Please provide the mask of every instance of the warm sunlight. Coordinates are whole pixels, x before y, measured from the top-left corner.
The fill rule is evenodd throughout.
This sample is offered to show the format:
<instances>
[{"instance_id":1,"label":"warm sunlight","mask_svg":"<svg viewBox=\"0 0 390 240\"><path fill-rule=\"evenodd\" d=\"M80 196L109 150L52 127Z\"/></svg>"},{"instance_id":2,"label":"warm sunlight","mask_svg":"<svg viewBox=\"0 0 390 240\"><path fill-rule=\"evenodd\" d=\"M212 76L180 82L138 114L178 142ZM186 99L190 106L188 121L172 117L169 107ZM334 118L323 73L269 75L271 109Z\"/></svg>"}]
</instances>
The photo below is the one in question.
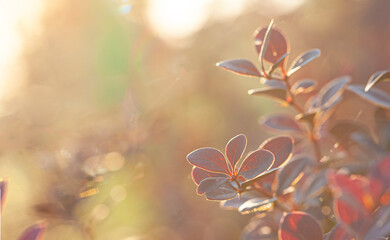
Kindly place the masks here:
<instances>
[{"instance_id":1,"label":"warm sunlight","mask_svg":"<svg viewBox=\"0 0 390 240\"><path fill-rule=\"evenodd\" d=\"M35 35L39 34L39 18L42 12L43 2L42 0L15 0L11 1L7 0L0 0L0 44L1 48L0 61L0 102L6 98L10 97L15 89L20 83L23 77L23 71L22 73L19 59L23 46L23 40L28 34ZM2 107L0 105L0 115L4 114L2 111Z\"/></svg>"}]
</instances>

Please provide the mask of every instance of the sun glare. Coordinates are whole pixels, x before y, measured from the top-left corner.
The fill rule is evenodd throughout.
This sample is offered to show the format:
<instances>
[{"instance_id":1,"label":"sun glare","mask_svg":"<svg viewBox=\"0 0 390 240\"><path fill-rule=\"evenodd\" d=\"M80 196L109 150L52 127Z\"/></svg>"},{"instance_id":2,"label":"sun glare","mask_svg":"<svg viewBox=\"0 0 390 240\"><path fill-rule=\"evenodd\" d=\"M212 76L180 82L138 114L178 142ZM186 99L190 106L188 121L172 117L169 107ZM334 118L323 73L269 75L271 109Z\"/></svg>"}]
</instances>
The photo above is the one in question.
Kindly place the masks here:
<instances>
[{"instance_id":1,"label":"sun glare","mask_svg":"<svg viewBox=\"0 0 390 240\"><path fill-rule=\"evenodd\" d=\"M43 0L0 0L0 44L1 48L0 61L0 115L4 114L4 110L2 110L1 102L14 93L15 89L21 81L23 77L23 74L19 57L21 53L23 41L22 40L25 36L27 34L38 31L39 17L41 14L43 6Z\"/></svg>"}]
</instances>

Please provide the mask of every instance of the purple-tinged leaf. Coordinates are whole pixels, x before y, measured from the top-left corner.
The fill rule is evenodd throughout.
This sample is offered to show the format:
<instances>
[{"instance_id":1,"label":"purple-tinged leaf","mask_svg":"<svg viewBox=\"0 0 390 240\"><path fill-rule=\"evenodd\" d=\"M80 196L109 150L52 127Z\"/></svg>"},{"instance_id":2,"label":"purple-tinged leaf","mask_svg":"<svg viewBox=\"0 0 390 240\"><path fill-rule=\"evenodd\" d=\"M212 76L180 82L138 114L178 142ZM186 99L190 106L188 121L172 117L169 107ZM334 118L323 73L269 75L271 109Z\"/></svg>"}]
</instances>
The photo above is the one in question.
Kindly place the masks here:
<instances>
[{"instance_id":1,"label":"purple-tinged leaf","mask_svg":"<svg viewBox=\"0 0 390 240\"><path fill-rule=\"evenodd\" d=\"M291 158L293 151L293 146L294 142L292 138L288 136L275 136L277 137L270 138L265 141L260 145L259 149L262 149L267 150L273 153L275 157L275 161L271 168L275 168L280 167Z\"/></svg>"},{"instance_id":2,"label":"purple-tinged leaf","mask_svg":"<svg viewBox=\"0 0 390 240\"><path fill-rule=\"evenodd\" d=\"M359 96L370 102L375 105L381 107L388 109L390 109L390 96L385 92L381 90L375 88L371 88L370 91L366 92L364 90L364 86L360 85L352 84L354 85L349 85L347 89L353 92Z\"/></svg>"},{"instance_id":3,"label":"purple-tinged leaf","mask_svg":"<svg viewBox=\"0 0 390 240\"><path fill-rule=\"evenodd\" d=\"M231 139L227 144L225 150L226 156L230 163L231 168L233 169L232 173L236 173L237 168L236 164L240 159L246 147L247 141L246 135L240 134Z\"/></svg>"},{"instance_id":4,"label":"purple-tinged leaf","mask_svg":"<svg viewBox=\"0 0 390 240\"><path fill-rule=\"evenodd\" d=\"M287 75L290 76L298 70L307 64L315 59L320 56L321 51L318 49L312 49L300 55L294 60L289 69Z\"/></svg>"},{"instance_id":5,"label":"purple-tinged leaf","mask_svg":"<svg viewBox=\"0 0 390 240\"><path fill-rule=\"evenodd\" d=\"M263 181L263 180L268 178L269 177L273 177L276 172L277 171L281 169L279 168L273 168L269 170L250 180L248 180L244 182L242 182L241 187L244 189L249 186L255 182L259 181Z\"/></svg>"},{"instance_id":6,"label":"purple-tinged leaf","mask_svg":"<svg viewBox=\"0 0 390 240\"><path fill-rule=\"evenodd\" d=\"M371 87L372 87L376 84L385 80L389 79L390 77L390 71L388 70L384 70L386 71L381 71L377 72L372 75L371 76L366 85L364 91L365 89L365 92L369 91Z\"/></svg>"},{"instance_id":7,"label":"purple-tinged leaf","mask_svg":"<svg viewBox=\"0 0 390 240\"><path fill-rule=\"evenodd\" d=\"M21 235L18 239L19 240L40 240L42 239L47 227L47 223L45 222L39 222L27 228Z\"/></svg>"},{"instance_id":8,"label":"purple-tinged leaf","mask_svg":"<svg viewBox=\"0 0 390 240\"><path fill-rule=\"evenodd\" d=\"M262 76L259 72L254 64L248 60L244 59L233 59L231 60L223 61L216 64L217 66L226 70L237 74L252 77L260 77Z\"/></svg>"},{"instance_id":9,"label":"purple-tinged leaf","mask_svg":"<svg viewBox=\"0 0 390 240\"><path fill-rule=\"evenodd\" d=\"M228 177L224 174L217 173L213 172L206 171L197 167L193 167L191 174L193 180L196 185L200 185L198 184L204 179L212 177L226 177L224 178Z\"/></svg>"},{"instance_id":10,"label":"purple-tinged leaf","mask_svg":"<svg viewBox=\"0 0 390 240\"><path fill-rule=\"evenodd\" d=\"M309 177L305 179L301 187L296 189L294 197L296 203L299 204L304 204L314 198L320 195L327 187L327 180L324 172L322 171L315 174L310 175Z\"/></svg>"},{"instance_id":11,"label":"purple-tinged leaf","mask_svg":"<svg viewBox=\"0 0 390 240\"><path fill-rule=\"evenodd\" d=\"M220 203L220 207L225 209L232 210L238 210L239 207L247 201L254 198L261 198L261 197L265 198L265 197L254 191L248 191L244 192L234 198L229 200L223 201Z\"/></svg>"},{"instance_id":12,"label":"purple-tinged leaf","mask_svg":"<svg viewBox=\"0 0 390 240\"><path fill-rule=\"evenodd\" d=\"M365 240L383 240L390 236L390 205L388 205L383 207L379 208L375 215L375 224L373 224L370 230L366 233Z\"/></svg>"},{"instance_id":13,"label":"purple-tinged leaf","mask_svg":"<svg viewBox=\"0 0 390 240\"><path fill-rule=\"evenodd\" d=\"M288 56L290 53L288 52L283 55L273 64L268 73L269 76L271 76L274 71L278 68L281 67L281 68L285 67L283 65L284 61Z\"/></svg>"},{"instance_id":14,"label":"purple-tinged leaf","mask_svg":"<svg viewBox=\"0 0 390 240\"><path fill-rule=\"evenodd\" d=\"M274 162L275 158L273 153L269 151L261 149L253 152L248 155L242 163L242 164L239 169L238 174L245 178L246 180L250 180L269 170Z\"/></svg>"},{"instance_id":15,"label":"purple-tinged leaf","mask_svg":"<svg viewBox=\"0 0 390 240\"><path fill-rule=\"evenodd\" d=\"M294 83L291 88L291 92L295 95L301 94L304 93L308 93L314 90L317 85L317 82L311 79L303 79Z\"/></svg>"},{"instance_id":16,"label":"purple-tinged leaf","mask_svg":"<svg viewBox=\"0 0 390 240\"><path fill-rule=\"evenodd\" d=\"M0 200L1 212L0 214L2 214L4 206L6 200L8 185L8 181L5 179L1 179L0 182Z\"/></svg>"},{"instance_id":17,"label":"purple-tinged leaf","mask_svg":"<svg viewBox=\"0 0 390 240\"><path fill-rule=\"evenodd\" d=\"M283 67L286 60L286 53L288 53L289 49L287 38L285 36L281 31L276 28L272 28L271 21L270 27L257 29L254 34L254 38L255 46L257 53L261 56L261 51L264 42L266 42L265 38L267 30L269 29L268 39L268 43L266 47L264 47L264 52L263 59L268 62L275 64L282 59L282 60L279 66Z\"/></svg>"},{"instance_id":18,"label":"purple-tinged leaf","mask_svg":"<svg viewBox=\"0 0 390 240\"><path fill-rule=\"evenodd\" d=\"M273 202L274 202L278 199L275 197L270 199L258 198L254 198L247 201L239 207L238 211L242 214L247 214L256 212L259 213L267 211L273 207Z\"/></svg>"},{"instance_id":19,"label":"purple-tinged leaf","mask_svg":"<svg viewBox=\"0 0 390 240\"><path fill-rule=\"evenodd\" d=\"M282 81L273 79L270 80L266 79L262 79L265 81L261 82L268 86L274 88L279 88L287 91L288 88L287 87L286 83Z\"/></svg>"},{"instance_id":20,"label":"purple-tinged leaf","mask_svg":"<svg viewBox=\"0 0 390 240\"><path fill-rule=\"evenodd\" d=\"M378 201L382 203L382 205L386 205L384 204L390 205L389 198L390 200L390 170L389 172L390 166L390 157L386 157L374 165L373 169L371 170L369 178L370 180L370 185L371 193L376 201ZM387 197L387 202L386 200Z\"/></svg>"},{"instance_id":21,"label":"purple-tinged leaf","mask_svg":"<svg viewBox=\"0 0 390 240\"><path fill-rule=\"evenodd\" d=\"M263 96L270 97L281 102L288 105L287 92L285 89L278 87L272 87L268 86L270 87L266 87L255 89L249 90L248 93L250 95L259 96Z\"/></svg>"},{"instance_id":22,"label":"purple-tinged leaf","mask_svg":"<svg viewBox=\"0 0 390 240\"><path fill-rule=\"evenodd\" d=\"M283 194L283 191L293 184L295 182L300 179L300 175L301 177L303 173L303 171L310 160L311 159L309 159L305 157L301 157L288 162L285 167L281 169L278 173L278 180L277 185L276 194L279 195Z\"/></svg>"},{"instance_id":23,"label":"purple-tinged leaf","mask_svg":"<svg viewBox=\"0 0 390 240\"><path fill-rule=\"evenodd\" d=\"M207 178L203 180L202 181L199 185L197 189L197 193L201 195L204 194L208 200L226 200L234 198L237 194L237 191L230 180L226 178L222 178L214 177L212 178Z\"/></svg>"},{"instance_id":24,"label":"purple-tinged leaf","mask_svg":"<svg viewBox=\"0 0 390 240\"><path fill-rule=\"evenodd\" d=\"M323 240L323 236L321 227L317 220L313 217L307 213L303 212L294 211L287 214L283 217L281 221L278 235L280 240Z\"/></svg>"},{"instance_id":25,"label":"purple-tinged leaf","mask_svg":"<svg viewBox=\"0 0 390 240\"><path fill-rule=\"evenodd\" d=\"M324 236L324 240L354 240L354 238L348 234L348 232L339 224L334 227L333 228L329 233Z\"/></svg>"},{"instance_id":26,"label":"purple-tinged leaf","mask_svg":"<svg viewBox=\"0 0 390 240\"><path fill-rule=\"evenodd\" d=\"M263 117L260 123L263 126L268 130L279 132L299 133L303 133L304 131L294 118L289 115L285 114L276 114L278 115L266 116L268 117Z\"/></svg>"},{"instance_id":27,"label":"purple-tinged leaf","mask_svg":"<svg viewBox=\"0 0 390 240\"><path fill-rule=\"evenodd\" d=\"M216 189L227 182L231 182L230 181L228 178L222 177L211 177L209 178L203 179L200 183L197 188L197 193L200 195L207 194L205 193L213 191Z\"/></svg>"},{"instance_id":28,"label":"purple-tinged leaf","mask_svg":"<svg viewBox=\"0 0 390 240\"><path fill-rule=\"evenodd\" d=\"M213 172L221 173L229 175L230 173L227 163L223 154L218 150L214 148L210 148L208 147L206 148L202 148L195 150L189 154L187 155L187 159L192 165L205 170Z\"/></svg>"},{"instance_id":29,"label":"purple-tinged leaf","mask_svg":"<svg viewBox=\"0 0 390 240\"><path fill-rule=\"evenodd\" d=\"M334 104L343 93L346 88L348 83L350 83L351 79L349 76L342 76L331 81L321 88L320 92L318 94L318 102L321 108L325 108L330 106Z\"/></svg>"}]
</instances>

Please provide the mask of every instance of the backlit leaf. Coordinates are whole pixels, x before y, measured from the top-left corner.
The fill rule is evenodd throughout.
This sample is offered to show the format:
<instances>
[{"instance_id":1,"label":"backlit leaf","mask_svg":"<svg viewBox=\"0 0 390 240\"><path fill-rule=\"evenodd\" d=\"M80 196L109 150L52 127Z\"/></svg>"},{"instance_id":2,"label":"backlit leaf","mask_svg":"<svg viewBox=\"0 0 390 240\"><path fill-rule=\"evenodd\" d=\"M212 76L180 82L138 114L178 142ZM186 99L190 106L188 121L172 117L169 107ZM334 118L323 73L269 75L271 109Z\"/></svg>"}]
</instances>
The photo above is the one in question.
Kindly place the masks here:
<instances>
[{"instance_id":1,"label":"backlit leaf","mask_svg":"<svg viewBox=\"0 0 390 240\"><path fill-rule=\"evenodd\" d=\"M19 240L39 240L43 239L43 236L46 230L47 226L46 222L39 222L27 228L21 235L18 239Z\"/></svg>"},{"instance_id":2,"label":"backlit leaf","mask_svg":"<svg viewBox=\"0 0 390 240\"><path fill-rule=\"evenodd\" d=\"M256 198L265 197L254 191L247 191L242 193L238 196L238 195L234 198L229 200L223 201L220 204L221 207L225 209L232 210L238 210L239 207L247 201L251 199Z\"/></svg>"},{"instance_id":3,"label":"backlit leaf","mask_svg":"<svg viewBox=\"0 0 390 240\"><path fill-rule=\"evenodd\" d=\"M308 93L314 90L317 85L317 82L311 79L303 79L294 83L291 88L292 93L296 95L304 93Z\"/></svg>"},{"instance_id":4,"label":"backlit leaf","mask_svg":"<svg viewBox=\"0 0 390 240\"><path fill-rule=\"evenodd\" d=\"M243 162L237 174L243 176L245 179L249 180L254 178L258 176L264 172L270 169L275 160L274 155L272 152L265 150L261 149L253 152L248 155Z\"/></svg>"},{"instance_id":5,"label":"backlit leaf","mask_svg":"<svg viewBox=\"0 0 390 240\"><path fill-rule=\"evenodd\" d=\"M331 81L321 88L320 92L318 94L318 103L322 108L327 107L331 105L338 100L338 99L342 94L347 86L347 85L351 80L352 79L348 76L342 76Z\"/></svg>"},{"instance_id":6,"label":"backlit leaf","mask_svg":"<svg viewBox=\"0 0 390 240\"><path fill-rule=\"evenodd\" d=\"M285 60L289 54L290 53L286 53L280 57L271 67L268 73L268 75L272 75L272 74L277 68L282 67L283 69L283 64Z\"/></svg>"},{"instance_id":7,"label":"backlit leaf","mask_svg":"<svg viewBox=\"0 0 390 240\"><path fill-rule=\"evenodd\" d=\"M294 60L289 69L287 75L289 76L294 73L301 68L318 57L320 56L321 51L318 49L312 49L300 55Z\"/></svg>"},{"instance_id":8,"label":"backlit leaf","mask_svg":"<svg viewBox=\"0 0 390 240\"><path fill-rule=\"evenodd\" d=\"M284 190L290 186L293 182L297 180L302 173L310 159L303 157L301 157L288 162L284 168L278 172L278 178L276 194L278 195L282 194Z\"/></svg>"},{"instance_id":9,"label":"backlit leaf","mask_svg":"<svg viewBox=\"0 0 390 240\"><path fill-rule=\"evenodd\" d=\"M219 62L215 65L224 69L240 75L243 75L251 77L260 77L262 76L259 72L254 64L248 60L244 59L234 59L230 60Z\"/></svg>"},{"instance_id":10,"label":"backlit leaf","mask_svg":"<svg viewBox=\"0 0 390 240\"><path fill-rule=\"evenodd\" d=\"M222 186L231 186L232 188L234 187L230 184L230 180L228 178L220 177L209 177L211 178L207 178L201 181L197 189L197 193L201 195L214 191L218 188Z\"/></svg>"},{"instance_id":11,"label":"backlit leaf","mask_svg":"<svg viewBox=\"0 0 390 240\"><path fill-rule=\"evenodd\" d=\"M207 148L202 148L195 150L186 156L189 163L195 166L205 170L214 172L223 173L229 175L229 171L227 163L223 154L218 150L214 148L205 147Z\"/></svg>"},{"instance_id":12,"label":"backlit leaf","mask_svg":"<svg viewBox=\"0 0 390 240\"><path fill-rule=\"evenodd\" d=\"M249 186L255 182L260 181L264 181L262 180L269 178L267 177L272 177L272 180L276 172L277 171L281 169L279 168L273 168L269 170L252 179L246 181L241 184L241 187L245 189L245 188Z\"/></svg>"},{"instance_id":13,"label":"backlit leaf","mask_svg":"<svg viewBox=\"0 0 390 240\"><path fill-rule=\"evenodd\" d=\"M256 89L249 90L248 93L249 95L262 96L270 97L281 102L286 104L288 103L287 98L287 92L285 89L278 87L273 87L267 86L269 87L265 87Z\"/></svg>"},{"instance_id":14,"label":"backlit leaf","mask_svg":"<svg viewBox=\"0 0 390 240\"><path fill-rule=\"evenodd\" d=\"M271 208L273 207L273 202L274 202L278 199L276 198L267 199L261 198L254 198L247 201L243 204L241 205L239 209L238 209L240 213L245 214L253 213L255 212L259 213L267 211Z\"/></svg>"},{"instance_id":15,"label":"backlit leaf","mask_svg":"<svg viewBox=\"0 0 390 240\"><path fill-rule=\"evenodd\" d=\"M349 85L347 89L353 92L359 96L370 102L375 105L381 107L388 109L390 109L390 96L385 92L381 90L375 88L371 88L370 91L366 92L364 90L364 86L360 85L354 85L356 84L352 85Z\"/></svg>"},{"instance_id":16,"label":"backlit leaf","mask_svg":"<svg viewBox=\"0 0 390 240\"><path fill-rule=\"evenodd\" d=\"M264 79L263 78L264 82L263 83L268 86L270 87L283 89L287 91L287 86L285 82L279 80L275 80L271 79L272 80Z\"/></svg>"},{"instance_id":17,"label":"backlit leaf","mask_svg":"<svg viewBox=\"0 0 390 240\"><path fill-rule=\"evenodd\" d=\"M279 132L302 133L303 131L301 127L294 118L289 115L285 114L279 114L275 115L269 116L263 118L260 122L266 129L272 130L278 132Z\"/></svg>"},{"instance_id":18,"label":"backlit leaf","mask_svg":"<svg viewBox=\"0 0 390 240\"><path fill-rule=\"evenodd\" d=\"M203 180L202 181L199 185L197 191L198 194L204 194L207 200L226 200L234 198L237 194L237 191L230 180L226 178L222 178L215 177L211 178L207 178Z\"/></svg>"},{"instance_id":19,"label":"backlit leaf","mask_svg":"<svg viewBox=\"0 0 390 240\"><path fill-rule=\"evenodd\" d=\"M271 168L275 168L280 167L291 158L293 151L293 140L291 137L285 136L275 136L277 137L270 138L265 141L260 145L259 149L262 149L267 150L273 153L275 157L275 161Z\"/></svg>"},{"instance_id":20,"label":"backlit leaf","mask_svg":"<svg viewBox=\"0 0 390 240\"><path fill-rule=\"evenodd\" d=\"M230 163L230 165L234 171L235 172L237 163L240 159L246 147L247 141L246 135L240 134L231 139L227 144L225 150L226 156L228 159Z\"/></svg>"},{"instance_id":21,"label":"backlit leaf","mask_svg":"<svg viewBox=\"0 0 390 240\"><path fill-rule=\"evenodd\" d=\"M277 29L272 27L274 21L272 21L268 28L261 28L255 31L254 36L254 41L256 50L260 57L259 56L260 61L262 59L273 64L274 64L285 54L289 51L289 47L287 39L283 33ZM266 43L264 47L265 52L261 56L261 50L263 47L263 43ZM280 64L281 67L283 67L286 60L286 57ZM268 37L268 42L265 38L268 29L269 32Z\"/></svg>"},{"instance_id":22,"label":"backlit leaf","mask_svg":"<svg viewBox=\"0 0 390 240\"><path fill-rule=\"evenodd\" d=\"M367 92L368 91L369 91L372 86L373 86L377 83L381 82L390 78L390 71L388 70L384 71L380 71L373 74L368 81L366 85L364 90Z\"/></svg>"},{"instance_id":23,"label":"backlit leaf","mask_svg":"<svg viewBox=\"0 0 390 240\"><path fill-rule=\"evenodd\" d=\"M279 233L279 239L282 240L323 240L323 236L321 227L317 220L313 217L307 213L303 212L294 211L285 215L282 219L280 224Z\"/></svg>"},{"instance_id":24,"label":"backlit leaf","mask_svg":"<svg viewBox=\"0 0 390 240\"><path fill-rule=\"evenodd\" d=\"M192 178L196 185L200 185L199 184L203 179L213 177L226 177L224 178L228 177L224 174L217 173L213 172L206 171L197 167L193 167L191 174Z\"/></svg>"}]
</instances>

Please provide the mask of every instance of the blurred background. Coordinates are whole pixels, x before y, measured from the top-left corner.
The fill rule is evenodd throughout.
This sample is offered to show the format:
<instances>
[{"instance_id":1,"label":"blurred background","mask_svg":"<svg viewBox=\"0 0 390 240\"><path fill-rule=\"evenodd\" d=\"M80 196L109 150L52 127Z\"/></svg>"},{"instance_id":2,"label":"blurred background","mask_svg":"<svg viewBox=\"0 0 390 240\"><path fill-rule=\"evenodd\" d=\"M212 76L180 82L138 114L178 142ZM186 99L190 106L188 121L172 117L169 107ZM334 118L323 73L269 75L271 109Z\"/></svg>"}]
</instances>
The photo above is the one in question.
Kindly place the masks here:
<instances>
[{"instance_id":1,"label":"blurred background","mask_svg":"<svg viewBox=\"0 0 390 240\"><path fill-rule=\"evenodd\" d=\"M28 226L42 219L48 221L48 230L44 239L102 239L136 240L143 239L198 240L237 239L251 216L241 216L238 212L221 210L217 203L207 201L195 192L196 187L190 177L191 166L186 161L186 155L198 147L211 146L222 149L230 138L242 132L248 136L248 150L253 150L270 135L262 131L257 122L260 115L280 111L289 111L270 100L247 96L247 90L261 86L257 80L233 75L215 67L215 62L233 58L245 58L255 62L257 58L253 47L252 34L256 28L268 25L271 18L275 19L277 27L283 30L290 40L291 50L289 63L303 51L318 47L323 51L320 58L295 75L292 81L309 77L319 81L321 85L340 75L351 74L355 83L365 83L373 72L389 68L390 56L390 0L102 0L0 0L0 175L9 179L9 189L2 220L2 239L15 239ZM365 103L354 95L348 96L343 103L349 107L335 113L336 117L353 118L359 117L362 121L370 121L369 110L361 112Z\"/></svg>"}]
</instances>

